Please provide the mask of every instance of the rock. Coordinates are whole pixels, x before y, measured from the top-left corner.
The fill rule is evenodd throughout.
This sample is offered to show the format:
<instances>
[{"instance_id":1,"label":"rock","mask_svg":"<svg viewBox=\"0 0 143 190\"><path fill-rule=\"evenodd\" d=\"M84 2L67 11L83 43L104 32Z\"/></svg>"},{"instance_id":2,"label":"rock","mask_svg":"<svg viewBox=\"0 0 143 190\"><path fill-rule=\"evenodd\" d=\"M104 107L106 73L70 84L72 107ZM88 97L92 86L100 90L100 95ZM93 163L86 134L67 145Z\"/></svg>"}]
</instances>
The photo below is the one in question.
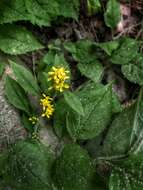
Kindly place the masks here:
<instances>
[{"instance_id":1,"label":"rock","mask_svg":"<svg viewBox=\"0 0 143 190\"><path fill-rule=\"evenodd\" d=\"M52 153L58 154L60 153L62 148L63 148L63 141L60 141L56 135L55 135L51 126L46 126L48 127L43 128L45 127L41 128L41 130L39 132L40 139L41 143L42 143L46 146L50 147L50 149L54 152Z\"/></svg>"},{"instance_id":2,"label":"rock","mask_svg":"<svg viewBox=\"0 0 143 190\"><path fill-rule=\"evenodd\" d=\"M1 151L7 148L7 146L14 143L18 140L23 139L26 137L26 132L22 126L21 125L20 119L18 114L16 110L8 103L4 95L4 83L1 79L0 82L0 151Z\"/></svg>"}]
</instances>

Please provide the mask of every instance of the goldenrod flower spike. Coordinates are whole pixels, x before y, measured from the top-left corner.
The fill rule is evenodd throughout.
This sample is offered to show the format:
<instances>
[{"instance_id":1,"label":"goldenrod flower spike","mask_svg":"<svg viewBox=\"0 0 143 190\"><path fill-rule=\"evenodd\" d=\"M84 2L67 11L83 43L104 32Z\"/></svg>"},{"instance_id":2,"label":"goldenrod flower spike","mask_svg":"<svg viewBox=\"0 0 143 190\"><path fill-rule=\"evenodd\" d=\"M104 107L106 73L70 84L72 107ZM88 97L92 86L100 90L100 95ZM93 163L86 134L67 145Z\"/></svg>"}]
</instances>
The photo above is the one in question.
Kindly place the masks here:
<instances>
[{"instance_id":1,"label":"goldenrod flower spike","mask_svg":"<svg viewBox=\"0 0 143 190\"><path fill-rule=\"evenodd\" d=\"M40 99L40 104L43 106L43 110L47 109L46 108L46 107L50 106L48 105L52 103L51 102L53 99L48 96L47 96L44 94L42 94L44 98Z\"/></svg>"},{"instance_id":2,"label":"goldenrod flower spike","mask_svg":"<svg viewBox=\"0 0 143 190\"><path fill-rule=\"evenodd\" d=\"M29 118L29 122L30 120L33 125L37 123L39 119L35 116L33 116Z\"/></svg>"},{"instance_id":3,"label":"goldenrod flower spike","mask_svg":"<svg viewBox=\"0 0 143 190\"><path fill-rule=\"evenodd\" d=\"M47 96L44 94L43 93L43 98L40 99L40 105L42 105L42 107L43 111L41 116L44 117L50 118L53 114L54 110L54 107L52 103L53 99L51 97Z\"/></svg>"},{"instance_id":4,"label":"goldenrod flower spike","mask_svg":"<svg viewBox=\"0 0 143 190\"><path fill-rule=\"evenodd\" d=\"M69 88L69 86L70 85L66 84L66 80L70 78L68 74L70 72L64 69L66 68L63 67L57 68L53 66L50 72L48 72L49 78L48 80L53 82L53 87L48 88L51 89L53 88L58 91L63 92L64 90Z\"/></svg>"}]
</instances>

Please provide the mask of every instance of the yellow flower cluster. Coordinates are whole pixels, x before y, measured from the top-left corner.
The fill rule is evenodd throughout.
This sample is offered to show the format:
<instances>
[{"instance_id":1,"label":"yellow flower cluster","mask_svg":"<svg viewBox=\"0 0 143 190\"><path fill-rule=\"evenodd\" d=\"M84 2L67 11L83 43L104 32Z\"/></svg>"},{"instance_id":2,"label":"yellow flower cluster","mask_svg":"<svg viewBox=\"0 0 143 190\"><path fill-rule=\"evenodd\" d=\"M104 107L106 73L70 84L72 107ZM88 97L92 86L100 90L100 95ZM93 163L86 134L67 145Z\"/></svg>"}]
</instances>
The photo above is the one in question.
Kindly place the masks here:
<instances>
[{"instance_id":1,"label":"yellow flower cluster","mask_svg":"<svg viewBox=\"0 0 143 190\"><path fill-rule=\"evenodd\" d=\"M53 87L51 87L60 92L61 92L65 91L64 90L69 88L69 86L66 82L67 79L69 79L69 74L68 76L69 71L65 70L65 68L63 67L57 68L53 66L50 72L48 72L49 79L48 80L53 82Z\"/></svg>"},{"instance_id":2,"label":"yellow flower cluster","mask_svg":"<svg viewBox=\"0 0 143 190\"><path fill-rule=\"evenodd\" d=\"M49 118L53 115L54 109L54 107L52 103L53 99L51 97L47 96L44 94L43 93L43 98L40 99L40 105L42 105L43 113L42 112L42 117L46 117Z\"/></svg>"},{"instance_id":3,"label":"yellow flower cluster","mask_svg":"<svg viewBox=\"0 0 143 190\"><path fill-rule=\"evenodd\" d=\"M39 119L35 116L33 116L29 118L29 122L30 120L33 125L36 124Z\"/></svg>"}]
</instances>

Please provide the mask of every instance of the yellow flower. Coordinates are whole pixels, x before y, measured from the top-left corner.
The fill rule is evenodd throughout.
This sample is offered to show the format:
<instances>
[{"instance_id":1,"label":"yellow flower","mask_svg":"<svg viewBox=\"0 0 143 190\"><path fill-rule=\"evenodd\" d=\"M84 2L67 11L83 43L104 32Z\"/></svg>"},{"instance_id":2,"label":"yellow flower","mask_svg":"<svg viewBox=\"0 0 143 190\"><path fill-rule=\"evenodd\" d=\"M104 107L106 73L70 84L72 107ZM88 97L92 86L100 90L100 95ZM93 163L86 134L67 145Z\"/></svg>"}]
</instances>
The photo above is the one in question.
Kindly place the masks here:
<instances>
[{"instance_id":1,"label":"yellow flower","mask_svg":"<svg viewBox=\"0 0 143 190\"><path fill-rule=\"evenodd\" d=\"M33 116L29 118L29 122L30 120L33 125L36 124L39 119L35 116Z\"/></svg>"},{"instance_id":2,"label":"yellow flower","mask_svg":"<svg viewBox=\"0 0 143 190\"><path fill-rule=\"evenodd\" d=\"M40 99L40 105L42 105L43 112L42 113L42 117L45 117L49 118L53 115L54 109L54 107L52 103L53 99L51 97L47 96L44 94L43 93L43 98Z\"/></svg>"},{"instance_id":3,"label":"yellow flower","mask_svg":"<svg viewBox=\"0 0 143 190\"><path fill-rule=\"evenodd\" d=\"M66 82L66 80L70 78L68 74L70 72L64 69L66 68L63 67L57 68L53 66L50 72L48 72L49 78L48 80L53 82L53 88L58 91L63 92L64 90L69 88L69 86Z\"/></svg>"},{"instance_id":4,"label":"yellow flower","mask_svg":"<svg viewBox=\"0 0 143 190\"><path fill-rule=\"evenodd\" d=\"M55 91L56 90L62 92L66 89L69 89L69 85L64 83L60 83L58 84L54 84Z\"/></svg>"}]
</instances>

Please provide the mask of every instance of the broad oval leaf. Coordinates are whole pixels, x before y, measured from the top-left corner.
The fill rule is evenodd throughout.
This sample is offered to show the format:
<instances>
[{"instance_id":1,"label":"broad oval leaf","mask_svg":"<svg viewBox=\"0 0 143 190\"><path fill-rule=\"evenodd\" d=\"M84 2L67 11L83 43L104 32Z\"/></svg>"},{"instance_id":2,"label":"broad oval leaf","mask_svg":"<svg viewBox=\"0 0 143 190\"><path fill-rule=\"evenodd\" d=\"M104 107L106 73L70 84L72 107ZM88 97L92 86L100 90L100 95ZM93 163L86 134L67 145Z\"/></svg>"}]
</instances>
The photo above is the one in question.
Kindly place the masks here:
<instances>
[{"instance_id":1,"label":"broad oval leaf","mask_svg":"<svg viewBox=\"0 0 143 190\"><path fill-rule=\"evenodd\" d=\"M118 48L119 44L119 42L117 41L110 41L106 42L98 43L96 45L102 49L107 53L107 55L111 56L111 55L113 52L114 51Z\"/></svg>"},{"instance_id":2,"label":"broad oval leaf","mask_svg":"<svg viewBox=\"0 0 143 190\"><path fill-rule=\"evenodd\" d=\"M95 46L94 42L93 42L89 40L81 40L75 43L69 42L68 42L64 44L65 49L70 52L75 60L81 63L88 63L93 62L98 59L97 58L95 52Z\"/></svg>"},{"instance_id":3,"label":"broad oval leaf","mask_svg":"<svg viewBox=\"0 0 143 190\"><path fill-rule=\"evenodd\" d=\"M104 19L107 26L111 28L115 28L121 19L120 5L118 1L116 0L108 0L107 5L107 9L104 15Z\"/></svg>"},{"instance_id":4,"label":"broad oval leaf","mask_svg":"<svg viewBox=\"0 0 143 190\"><path fill-rule=\"evenodd\" d=\"M69 110L69 106L67 104L64 99L60 99L56 104L55 106L54 121L54 129L57 136L61 138L65 133L66 131L66 118L67 110Z\"/></svg>"},{"instance_id":5,"label":"broad oval leaf","mask_svg":"<svg viewBox=\"0 0 143 190\"><path fill-rule=\"evenodd\" d=\"M78 96L77 96L73 93L69 91L68 91L64 93L64 96L65 100L70 107L80 115L84 116L84 111L82 106L82 102L81 104L79 97L78 99Z\"/></svg>"},{"instance_id":6,"label":"broad oval leaf","mask_svg":"<svg viewBox=\"0 0 143 190\"><path fill-rule=\"evenodd\" d=\"M139 149L142 149L143 146L139 143L141 139L140 140L140 135L143 131L143 94L142 89L141 89L137 102L131 106L126 109L117 116L116 117L113 121L109 129L104 141L103 147L103 151L106 156L122 155L128 153L131 149L133 153L138 148L137 152L141 151Z\"/></svg>"},{"instance_id":7,"label":"broad oval leaf","mask_svg":"<svg viewBox=\"0 0 143 190\"><path fill-rule=\"evenodd\" d=\"M41 0L37 1L33 0L25 0L26 7L28 11L28 12L31 16L31 18L30 19L33 24L36 24L40 26L48 26L50 25L52 20L56 18L59 13L59 9L58 5L59 6L56 0L54 2L51 0Z\"/></svg>"},{"instance_id":8,"label":"broad oval leaf","mask_svg":"<svg viewBox=\"0 0 143 190\"><path fill-rule=\"evenodd\" d=\"M109 190L142 190L143 188L143 153L137 155L133 155L128 158L124 160L122 160L112 164L111 162L112 169L112 172L110 178L109 186Z\"/></svg>"},{"instance_id":9,"label":"broad oval leaf","mask_svg":"<svg viewBox=\"0 0 143 190\"><path fill-rule=\"evenodd\" d=\"M34 24L36 24L40 26L49 26L53 20L56 20L58 16L62 16L66 18L73 18L77 20L78 19L79 9L79 0L65 0L67 1L61 0L54 0L54 3L53 0L41 0L37 1L31 0L25 0L26 7L30 16L30 21Z\"/></svg>"},{"instance_id":10,"label":"broad oval leaf","mask_svg":"<svg viewBox=\"0 0 143 190\"><path fill-rule=\"evenodd\" d=\"M15 189L20 190L20 189L25 190L37 190L41 189L46 190L50 190L52 189L51 184L51 170L54 158L53 159L53 155L48 148L43 145L39 143L33 142L24 141L20 141L13 145L8 152L8 156L6 164L1 168L1 174L3 177L5 184Z\"/></svg>"},{"instance_id":11,"label":"broad oval leaf","mask_svg":"<svg viewBox=\"0 0 143 190\"><path fill-rule=\"evenodd\" d=\"M127 109L126 109L117 116L115 118L111 124L111 125L106 136L104 140L103 149L103 154L106 156L118 156L126 154L129 151L130 147L130 140L132 128L134 112L134 106Z\"/></svg>"},{"instance_id":12,"label":"broad oval leaf","mask_svg":"<svg viewBox=\"0 0 143 190\"><path fill-rule=\"evenodd\" d=\"M25 4L25 0L8 0L10 1L1 0L0 3L0 24L9 23L11 23L15 21L25 20L29 20L29 15L26 9Z\"/></svg>"},{"instance_id":13,"label":"broad oval leaf","mask_svg":"<svg viewBox=\"0 0 143 190\"><path fill-rule=\"evenodd\" d=\"M143 56L142 54L138 54L130 63L122 66L122 72L126 78L130 81L134 83L136 83L140 85L143 85Z\"/></svg>"},{"instance_id":14,"label":"broad oval leaf","mask_svg":"<svg viewBox=\"0 0 143 190\"><path fill-rule=\"evenodd\" d=\"M114 52L111 57L111 59L110 59L112 63L117 64L123 65L127 64L131 61L137 56L139 48L139 42L137 40L129 38L122 38L120 41L120 45L118 49L114 51Z\"/></svg>"},{"instance_id":15,"label":"broad oval leaf","mask_svg":"<svg viewBox=\"0 0 143 190\"><path fill-rule=\"evenodd\" d=\"M76 19L77 20L79 13L79 0L65 0L67 1L61 0L55 0L53 3L53 0L40 0L36 1L32 0L10 0L6 2L5 0L1 0L0 3L0 14L1 12L0 19L0 24L7 23L11 23L16 21L27 20L31 22L40 26L47 26L51 25L51 22L57 18L59 16Z\"/></svg>"},{"instance_id":16,"label":"broad oval leaf","mask_svg":"<svg viewBox=\"0 0 143 190\"><path fill-rule=\"evenodd\" d=\"M81 74L87 77L88 78L89 78L96 83L101 81L103 73L103 69L104 71L103 66L98 62L100 61L95 60L94 62L88 63L80 63L77 65L79 70L80 70Z\"/></svg>"},{"instance_id":17,"label":"broad oval leaf","mask_svg":"<svg viewBox=\"0 0 143 190\"><path fill-rule=\"evenodd\" d=\"M23 54L27 52L29 52L43 48L43 47L34 37L31 32L30 32L23 27L14 25L12 24L6 24L4 25L0 25L0 49L5 53L15 55L19 54Z\"/></svg>"},{"instance_id":18,"label":"broad oval leaf","mask_svg":"<svg viewBox=\"0 0 143 190\"><path fill-rule=\"evenodd\" d=\"M35 95L37 95L39 92L39 88L37 83L31 72L23 66L21 65L19 65L12 61L10 61L12 69L16 78L16 80L23 89L30 94Z\"/></svg>"},{"instance_id":19,"label":"broad oval leaf","mask_svg":"<svg viewBox=\"0 0 143 190\"><path fill-rule=\"evenodd\" d=\"M59 16L62 16L66 18L74 18L72 19L78 20L79 12L80 5L80 1L78 0L65 0L67 1L63 0L57 0L57 1L59 5Z\"/></svg>"},{"instance_id":20,"label":"broad oval leaf","mask_svg":"<svg viewBox=\"0 0 143 190\"><path fill-rule=\"evenodd\" d=\"M78 96L83 106L84 110L84 117L81 116L74 112L69 111L67 115L67 129L69 133L73 139L91 139L96 136L105 129L105 127L109 124L112 114L121 111L121 108L119 103L115 97L116 97L114 93L112 91L112 86L110 85L105 86L99 85L91 84L78 91L77 91L76 95Z\"/></svg>"},{"instance_id":21,"label":"broad oval leaf","mask_svg":"<svg viewBox=\"0 0 143 190\"><path fill-rule=\"evenodd\" d=\"M91 189L91 184L93 179L94 181L94 169L93 164L87 152L78 145L76 144L69 144L65 146L61 154L57 160L56 161L53 170L53 175L54 183L57 187L58 189L69 190L84 190Z\"/></svg>"},{"instance_id":22,"label":"broad oval leaf","mask_svg":"<svg viewBox=\"0 0 143 190\"><path fill-rule=\"evenodd\" d=\"M26 95L24 91L18 83L14 80L8 76L6 76L5 90L5 94L9 102L14 106L19 109L24 111L29 114L30 110L29 109L28 100Z\"/></svg>"}]
</instances>

